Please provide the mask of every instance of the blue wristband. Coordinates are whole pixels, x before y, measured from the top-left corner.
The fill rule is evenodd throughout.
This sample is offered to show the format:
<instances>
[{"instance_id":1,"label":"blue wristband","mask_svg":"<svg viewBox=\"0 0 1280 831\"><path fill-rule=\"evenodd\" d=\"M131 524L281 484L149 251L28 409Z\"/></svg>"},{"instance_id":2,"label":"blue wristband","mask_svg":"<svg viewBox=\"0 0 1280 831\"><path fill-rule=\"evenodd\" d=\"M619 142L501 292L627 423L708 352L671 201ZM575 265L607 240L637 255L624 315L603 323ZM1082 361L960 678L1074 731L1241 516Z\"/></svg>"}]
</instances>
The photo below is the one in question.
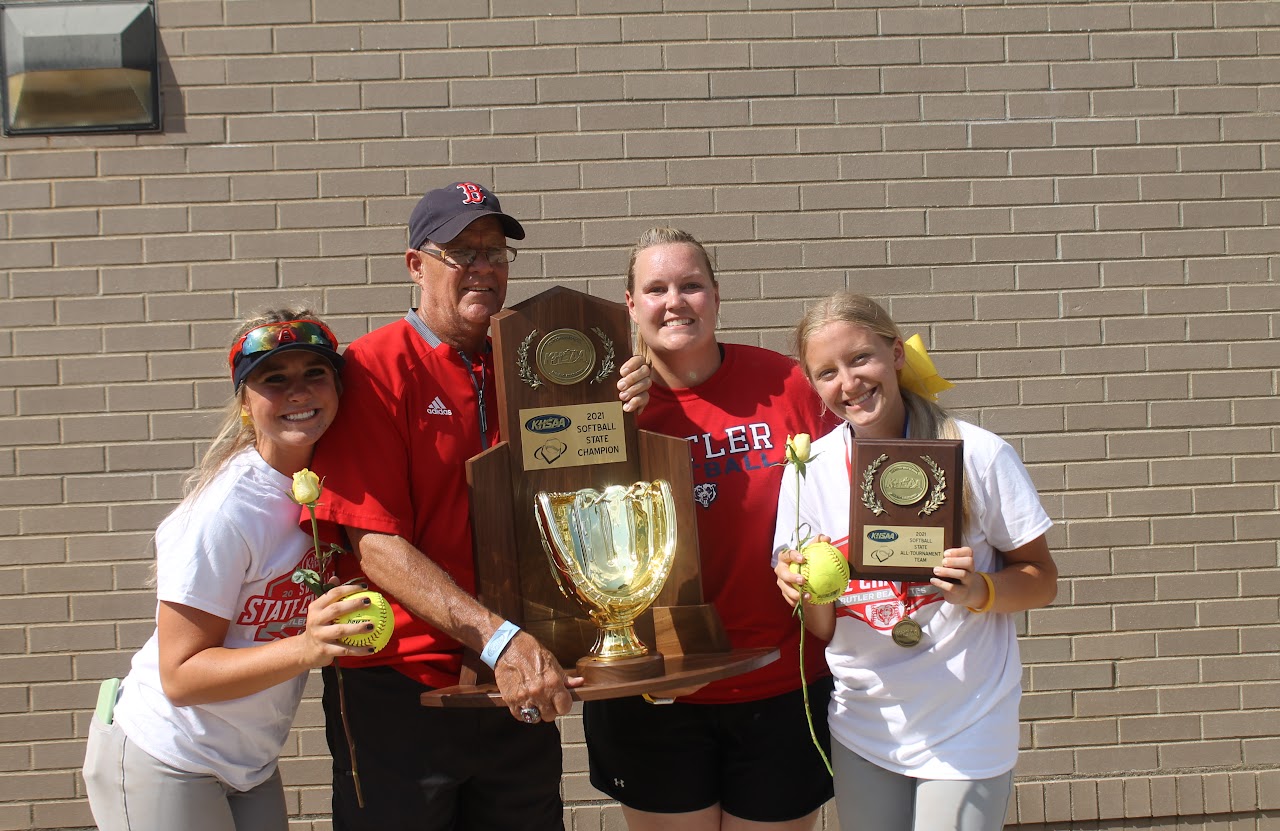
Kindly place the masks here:
<instances>
[{"instance_id":1,"label":"blue wristband","mask_svg":"<svg viewBox=\"0 0 1280 831\"><path fill-rule=\"evenodd\" d=\"M491 668L495 668L497 662L514 636L520 631L519 627L509 621L504 621L495 631L486 644L482 651L480 656L483 662Z\"/></svg>"}]
</instances>

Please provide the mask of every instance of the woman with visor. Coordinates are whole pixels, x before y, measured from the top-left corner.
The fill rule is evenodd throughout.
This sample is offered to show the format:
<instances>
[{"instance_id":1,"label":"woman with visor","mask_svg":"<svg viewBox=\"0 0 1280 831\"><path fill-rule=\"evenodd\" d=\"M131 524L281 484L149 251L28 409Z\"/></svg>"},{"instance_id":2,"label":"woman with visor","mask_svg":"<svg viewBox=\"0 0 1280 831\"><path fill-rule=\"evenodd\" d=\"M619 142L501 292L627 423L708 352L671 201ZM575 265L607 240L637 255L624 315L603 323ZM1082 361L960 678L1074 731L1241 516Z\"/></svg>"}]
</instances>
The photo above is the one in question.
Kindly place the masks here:
<instances>
[{"instance_id":1,"label":"woman with visor","mask_svg":"<svg viewBox=\"0 0 1280 831\"><path fill-rule=\"evenodd\" d=\"M296 569L324 570L309 536L298 527L298 504L292 500L292 475L309 465L313 446L334 419L339 403L338 373L343 362L334 333L308 311L282 309L246 321L235 334L228 361L234 392L218 432L200 464L187 479L187 495L156 531L157 629L137 654L116 695L108 686L91 723L84 773L91 809L101 831L285 831L289 822L277 761L299 705L308 670L369 649L344 646L339 639L364 632L367 623L336 624L337 617L360 608L368 599L343 599L361 589L357 584L333 588L312 602L312 592L292 579Z\"/></svg>"}]
</instances>

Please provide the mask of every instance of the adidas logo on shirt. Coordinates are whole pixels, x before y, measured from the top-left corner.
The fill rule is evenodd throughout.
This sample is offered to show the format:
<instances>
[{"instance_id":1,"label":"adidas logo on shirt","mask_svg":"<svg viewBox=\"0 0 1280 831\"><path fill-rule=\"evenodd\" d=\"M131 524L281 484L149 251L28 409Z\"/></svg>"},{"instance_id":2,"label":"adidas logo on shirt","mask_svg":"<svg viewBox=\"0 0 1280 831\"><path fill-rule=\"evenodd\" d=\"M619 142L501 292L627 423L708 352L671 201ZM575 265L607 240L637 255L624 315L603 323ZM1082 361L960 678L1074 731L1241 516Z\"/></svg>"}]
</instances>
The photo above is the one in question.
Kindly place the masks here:
<instances>
[{"instance_id":1,"label":"adidas logo on shirt","mask_svg":"<svg viewBox=\"0 0 1280 831\"><path fill-rule=\"evenodd\" d=\"M451 416L453 415L452 410L448 409L438 395L436 396L426 410L428 414Z\"/></svg>"}]
</instances>

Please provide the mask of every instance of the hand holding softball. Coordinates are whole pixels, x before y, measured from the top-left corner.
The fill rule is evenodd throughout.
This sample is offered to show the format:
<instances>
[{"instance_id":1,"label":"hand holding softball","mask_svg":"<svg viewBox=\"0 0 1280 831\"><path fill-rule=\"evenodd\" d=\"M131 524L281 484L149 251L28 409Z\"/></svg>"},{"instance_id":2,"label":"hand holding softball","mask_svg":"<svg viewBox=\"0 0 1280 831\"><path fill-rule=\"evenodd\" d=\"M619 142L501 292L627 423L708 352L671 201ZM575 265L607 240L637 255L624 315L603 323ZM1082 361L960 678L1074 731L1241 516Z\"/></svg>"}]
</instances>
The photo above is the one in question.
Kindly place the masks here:
<instances>
[{"instance_id":1,"label":"hand holding softball","mask_svg":"<svg viewBox=\"0 0 1280 831\"><path fill-rule=\"evenodd\" d=\"M341 614L334 622L340 625L360 625L360 629L341 638L342 643L349 647L374 653L385 647L389 641L394 628L393 613L389 603L381 593L366 590L362 590L351 596L351 600L359 601L361 605L354 610Z\"/></svg>"},{"instance_id":2,"label":"hand holding softball","mask_svg":"<svg viewBox=\"0 0 1280 831\"><path fill-rule=\"evenodd\" d=\"M803 581L798 588L805 596L807 602L817 605L826 605L838 599L847 589L850 577L848 564L843 555L823 536L817 541L809 543L801 550L802 562L791 564L790 569L802 577Z\"/></svg>"},{"instance_id":3,"label":"hand holding softball","mask_svg":"<svg viewBox=\"0 0 1280 831\"><path fill-rule=\"evenodd\" d=\"M377 593L365 591L360 586L348 584L332 588L312 602L308 608L306 631L300 635L308 667L325 667L337 657L368 653L372 643L360 645L365 640L372 639L375 632L369 629L374 602L371 596ZM387 638L391 627L387 624ZM387 608L388 621L391 611Z\"/></svg>"},{"instance_id":4,"label":"hand holding softball","mask_svg":"<svg viewBox=\"0 0 1280 831\"><path fill-rule=\"evenodd\" d=\"M777 583L784 599L790 606L795 607L801 598L800 586L804 581L804 577L792 569L792 565L803 562L803 555L792 549L788 549L779 553L777 564L774 569Z\"/></svg>"},{"instance_id":5,"label":"hand holding softball","mask_svg":"<svg viewBox=\"0 0 1280 831\"><path fill-rule=\"evenodd\" d=\"M838 549L831 545L828 537L820 534L816 540L804 546L803 551L787 550L781 553L774 572L784 599L794 607L802 595L809 604L824 605L833 602L844 593L850 578L848 563Z\"/></svg>"}]
</instances>

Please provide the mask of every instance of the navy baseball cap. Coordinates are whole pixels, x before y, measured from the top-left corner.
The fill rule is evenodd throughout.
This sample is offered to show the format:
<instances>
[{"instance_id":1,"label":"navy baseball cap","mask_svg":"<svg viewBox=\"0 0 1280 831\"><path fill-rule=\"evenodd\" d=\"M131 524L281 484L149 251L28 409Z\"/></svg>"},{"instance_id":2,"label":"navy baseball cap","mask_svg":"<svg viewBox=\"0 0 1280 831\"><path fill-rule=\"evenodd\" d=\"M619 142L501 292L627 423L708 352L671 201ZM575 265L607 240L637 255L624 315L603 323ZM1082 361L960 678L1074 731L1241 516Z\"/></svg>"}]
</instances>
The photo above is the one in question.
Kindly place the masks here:
<instances>
[{"instance_id":1,"label":"navy baseball cap","mask_svg":"<svg viewBox=\"0 0 1280 831\"><path fill-rule=\"evenodd\" d=\"M500 220L506 238L523 240L526 232L518 221L503 212L498 198L484 186L470 182L457 182L444 187L427 192L413 209L409 222L409 247L417 250L428 240L441 244L450 242L471 223L484 216L495 216Z\"/></svg>"}]
</instances>

